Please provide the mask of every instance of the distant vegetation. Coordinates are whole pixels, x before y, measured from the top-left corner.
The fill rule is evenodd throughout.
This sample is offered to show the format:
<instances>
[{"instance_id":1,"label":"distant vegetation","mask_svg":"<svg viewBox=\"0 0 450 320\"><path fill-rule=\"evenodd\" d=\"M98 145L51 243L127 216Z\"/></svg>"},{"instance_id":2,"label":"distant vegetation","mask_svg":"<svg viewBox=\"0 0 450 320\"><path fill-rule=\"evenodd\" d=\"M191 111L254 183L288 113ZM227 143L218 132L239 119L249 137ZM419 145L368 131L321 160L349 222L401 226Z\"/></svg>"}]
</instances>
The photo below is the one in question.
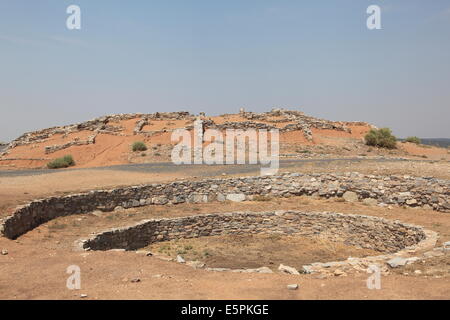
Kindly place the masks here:
<instances>
[{"instance_id":1,"label":"distant vegetation","mask_svg":"<svg viewBox=\"0 0 450 320\"><path fill-rule=\"evenodd\" d=\"M409 137L405 139L397 139L400 141L404 141L409 142L416 143L415 141L411 141L412 138L417 139L419 139L420 143L420 144L428 146L433 146L445 148L449 148L450 146L450 139L446 138L423 138L413 137Z\"/></svg>"},{"instance_id":2,"label":"distant vegetation","mask_svg":"<svg viewBox=\"0 0 450 320\"><path fill-rule=\"evenodd\" d=\"M133 152L140 151L146 151L147 149L147 147L144 142L138 141L139 142L134 142L132 146L132 148Z\"/></svg>"},{"instance_id":3,"label":"distant vegetation","mask_svg":"<svg viewBox=\"0 0 450 320\"><path fill-rule=\"evenodd\" d=\"M428 138L422 138L421 140L422 144L436 146L446 148L450 147L450 139L446 138L432 138L426 139Z\"/></svg>"},{"instance_id":4,"label":"distant vegetation","mask_svg":"<svg viewBox=\"0 0 450 320\"><path fill-rule=\"evenodd\" d=\"M379 129L372 129L366 134L365 139L367 145L372 146L390 149L395 149L396 147L396 142L397 140L395 136L394 136L389 128L383 128Z\"/></svg>"},{"instance_id":5,"label":"distant vegetation","mask_svg":"<svg viewBox=\"0 0 450 320\"><path fill-rule=\"evenodd\" d=\"M419 138L415 136L413 136L406 138L405 141L408 142L417 144L421 144L421 142L420 138Z\"/></svg>"},{"instance_id":6,"label":"distant vegetation","mask_svg":"<svg viewBox=\"0 0 450 320\"><path fill-rule=\"evenodd\" d=\"M65 168L76 165L75 164L75 162L72 156L71 155L67 155L61 158L58 158L48 163L47 166L50 169L54 169Z\"/></svg>"}]
</instances>

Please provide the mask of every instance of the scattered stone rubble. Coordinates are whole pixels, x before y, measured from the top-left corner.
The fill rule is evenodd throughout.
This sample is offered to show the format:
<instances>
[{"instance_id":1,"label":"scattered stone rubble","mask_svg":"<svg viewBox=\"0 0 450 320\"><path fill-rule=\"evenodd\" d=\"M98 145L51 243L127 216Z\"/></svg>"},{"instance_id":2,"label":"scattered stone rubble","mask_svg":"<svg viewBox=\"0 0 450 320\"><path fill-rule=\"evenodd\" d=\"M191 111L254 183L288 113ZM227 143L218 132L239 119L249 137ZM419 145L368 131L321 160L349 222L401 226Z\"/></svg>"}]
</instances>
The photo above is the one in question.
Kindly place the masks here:
<instances>
[{"instance_id":1,"label":"scattered stone rubble","mask_svg":"<svg viewBox=\"0 0 450 320\"><path fill-rule=\"evenodd\" d=\"M0 142L0 153L5 149L7 148L8 144L9 143Z\"/></svg>"},{"instance_id":2,"label":"scattered stone rubble","mask_svg":"<svg viewBox=\"0 0 450 320\"><path fill-rule=\"evenodd\" d=\"M311 128L335 130L351 133L351 129L347 126L352 125L361 125L373 127L367 123L361 122L335 122L327 120L319 119L313 117L307 116L302 112L283 109L273 109L272 111L263 113L246 112L241 108L240 115L249 121L237 122L226 122L220 125L216 124L211 120L205 120L204 127L218 130L233 129L240 129L244 130L249 129L263 129L270 130L278 127L274 125L278 123L292 122L280 128L280 132L302 131L305 137L309 141L313 141L313 135Z\"/></svg>"},{"instance_id":3,"label":"scattered stone rubble","mask_svg":"<svg viewBox=\"0 0 450 320\"><path fill-rule=\"evenodd\" d=\"M143 130L144 126L148 125L148 118L144 118L136 122L135 129L134 127L133 134L136 135L138 134Z\"/></svg>"},{"instance_id":4,"label":"scattered stone rubble","mask_svg":"<svg viewBox=\"0 0 450 320\"><path fill-rule=\"evenodd\" d=\"M271 125L259 122L248 121L240 122L225 122L222 124L216 124L211 120L207 121L205 121L204 126L205 128L212 129L222 130L231 129L240 129L244 130L251 129L256 129L260 130L264 129L267 130L276 129L276 127Z\"/></svg>"},{"instance_id":5,"label":"scattered stone rubble","mask_svg":"<svg viewBox=\"0 0 450 320\"><path fill-rule=\"evenodd\" d=\"M13 239L54 218L67 215L88 213L96 210L105 211L111 211L118 207L127 208L151 205L160 205L186 203L201 203L217 201L243 201L253 200L258 196L279 198L304 195L328 198L333 197L342 197L349 192L354 193L353 198L362 201L369 198L379 206L398 205L409 207L418 207L445 212L450 212L450 181L427 177L398 176L398 175L385 176L365 175L357 173L331 174L311 174L287 173L276 176L263 176L221 179L208 179L197 181L179 181L170 183L156 184L119 188L108 190L97 190L89 192L64 196L57 196L33 201L28 204L18 207L13 214L0 221L0 233L9 238Z\"/></svg>"},{"instance_id":6,"label":"scattered stone rubble","mask_svg":"<svg viewBox=\"0 0 450 320\"><path fill-rule=\"evenodd\" d=\"M356 258L350 257L344 261L321 263L315 263L303 266L303 273L310 274L319 274L325 276L337 276L355 272L367 272L370 266L377 266L382 274L385 275L389 273L391 269L398 268L421 261L425 261L430 258L442 256L446 254L444 247L434 247L438 238L438 234L429 230L425 230L427 237L415 246L407 247L393 254L384 255L360 258ZM336 269L344 273L342 274L336 274Z\"/></svg>"},{"instance_id":7,"label":"scattered stone rubble","mask_svg":"<svg viewBox=\"0 0 450 320\"><path fill-rule=\"evenodd\" d=\"M278 270L284 273L298 275L300 274L295 268L281 264L280 265L278 269Z\"/></svg>"},{"instance_id":8,"label":"scattered stone rubble","mask_svg":"<svg viewBox=\"0 0 450 320\"><path fill-rule=\"evenodd\" d=\"M289 284L291 285L287 285L287 289L290 290L297 290L299 286L297 285L299 284Z\"/></svg>"},{"instance_id":9,"label":"scattered stone rubble","mask_svg":"<svg viewBox=\"0 0 450 320\"><path fill-rule=\"evenodd\" d=\"M338 122L315 118L306 115L302 112L292 110L288 110L280 108L276 108L268 112L262 113L246 112L242 109L240 114L248 120L260 120L275 123L285 122L288 121L293 123L286 126L279 131L287 131L301 130L308 141L312 141L313 137L311 128L335 130L351 133L351 129L347 125L358 125L369 126L375 128L374 126L364 122ZM272 119L275 117L281 117L281 119Z\"/></svg>"},{"instance_id":10,"label":"scattered stone rubble","mask_svg":"<svg viewBox=\"0 0 450 320\"><path fill-rule=\"evenodd\" d=\"M430 250L436 243L437 234L426 230L427 238L414 247L407 248L391 255L383 255L372 257L357 258L351 257L344 261L329 262L323 263L315 263L308 265L304 265L300 271L292 267L280 265L278 272L285 274L290 274L294 275L307 274L317 275L321 278L327 277L346 276L352 273L366 273L375 266L379 269L382 275L388 275L391 269L397 268L418 262L424 262L428 259L435 257L439 257L450 253L450 242L444 243L444 247L436 247ZM198 261L186 261L185 264L195 269L203 269L207 271L220 272L251 273L264 273L269 274L274 273L271 269L267 267L239 269L223 268L218 267L214 268L205 267L205 263ZM166 261L176 261L165 255L156 255L153 257ZM416 256L402 257L399 255L406 256L419 252L418 251L424 250L429 250L424 253ZM416 270L414 274L421 274L421 270ZM82 246L83 242L79 241L77 244ZM147 252L146 256L153 256ZM137 254L143 251L136 251ZM400 263L393 263L396 261Z\"/></svg>"}]
</instances>

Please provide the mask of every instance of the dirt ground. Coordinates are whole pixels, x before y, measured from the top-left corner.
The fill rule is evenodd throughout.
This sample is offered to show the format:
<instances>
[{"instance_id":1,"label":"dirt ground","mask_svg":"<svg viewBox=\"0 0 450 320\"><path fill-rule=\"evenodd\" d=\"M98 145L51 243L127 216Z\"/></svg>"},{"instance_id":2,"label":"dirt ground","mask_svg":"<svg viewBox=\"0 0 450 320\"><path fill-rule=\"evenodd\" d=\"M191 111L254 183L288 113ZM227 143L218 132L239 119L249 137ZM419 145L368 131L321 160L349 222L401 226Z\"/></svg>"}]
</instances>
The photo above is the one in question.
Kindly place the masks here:
<instances>
[{"instance_id":1,"label":"dirt ground","mask_svg":"<svg viewBox=\"0 0 450 320\"><path fill-rule=\"evenodd\" d=\"M450 216L446 213L420 209L394 207L390 209L368 206L361 203L349 203L336 199L318 199L310 197L295 197L284 199L271 199L267 201L234 202L142 207L112 212L70 216L57 219L44 224L13 241L0 237L0 250L7 249L8 255L0 255L0 299L81 299L81 294L87 294L86 299L450 299L450 263L448 255L392 270L388 275L382 277L382 290L369 290L366 285L368 274L362 273L322 279L314 275L248 274L213 272L193 269L184 265L130 252L84 252L75 250L74 241L105 229L133 224L145 219L183 216L214 212L263 211L289 209L303 211L326 211L372 215L419 225L440 233L438 245L450 240ZM2 216L12 211L15 206L30 200L51 195L113 187L119 185L132 185L179 179L199 179L206 175L224 177L220 174L227 169L197 167L183 172L146 172L119 170L66 170L43 175L0 177L0 209ZM445 179L450 177L449 162L359 162L334 161L296 164L281 170L293 172L343 172L354 171L377 174L404 174L420 176L433 176ZM241 255L244 262L252 262L258 254L254 246L262 248L269 253L267 262L279 263L281 255L287 256L303 243L285 239L279 239L282 248L293 247L279 251L268 240L256 245L256 241L250 242L247 251L232 252L233 256ZM71 265L78 265L81 269L82 289L73 291L66 289L67 269ZM286 284L299 283L299 291L286 290ZM242 175L231 170L226 176ZM243 259L248 252L252 252L248 260ZM219 248L220 241L216 241L214 245ZM312 248L312 243L302 242ZM321 253L311 253L320 258ZM141 282L131 282L138 277ZM260 174L257 169L251 174ZM353 252L344 252L343 256Z\"/></svg>"},{"instance_id":2,"label":"dirt ground","mask_svg":"<svg viewBox=\"0 0 450 320\"><path fill-rule=\"evenodd\" d=\"M143 256L130 252L96 252L86 253L64 252L43 248L25 249L23 245L14 243L9 246L11 254L1 257L0 299L81 299L80 294L87 294L86 299L299 299L449 299L449 282L443 278L421 277L413 277L393 274L382 278L382 290L368 290L366 286L367 275L363 274L354 276L320 279L306 275L294 276L275 274L245 274L214 272L193 269L184 265ZM69 265L78 265L81 269L81 290L73 291L66 288L67 277L66 270ZM296 291L287 290L286 285L298 282L300 288ZM137 283L130 281L138 277L141 281Z\"/></svg>"},{"instance_id":3,"label":"dirt ground","mask_svg":"<svg viewBox=\"0 0 450 320\"><path fill-rule=\"evenodd\" d=\"M74 241L87 236L93 232L130 224L148 218L183 216L202 213L236 211L260 211L286 209L310 211L332 211L373 215L421 225L440 233L439 243L450 240L450 219L447 214L428 210L395 208L391 210L367 206L360 203L347 203L334 199L323 200L306 197L296 197L282 200L276 199L261 202L188 204L169 206L155 206L125 210L117 212L64 217L48 222L14 241L0 238L0 248L8 249L8 255L0 256L0 299L80 299L80 294L88 294L87 299L450 299L450 271L448 260L435 259L423 266L418 263L394 271L382 278L382 290L368 290L365 283L367 274L358 274L322 279L312 275L291 276L285 275L242 274L209 272L204 270L195 270L187 266L137 254L133 252L82 252L74 250ZM79 265L82 273L82 289L77 292L66 289L66 268L71 265ZM293 292L286 289L286 284L299 283L300 290ZM434 270L417 275L412 270L429 268L435 262ZM137 284L131 281L137 278L141 279Z\"/></svg>"},{"instance_id":4,"label":"dirt ground","mask_svg":"<svg viewBox=\"0 0 450 320\"><path fill-rule=\"evenodd\" d=\"M292 235L288 236L258 234L260 235L233 235L204 237L193 239L183 239L156 243L145 248L153 252L175 258L179 255L188 261L199 261L205 263L206 267L235 269L268 267L275 271L280 264L292 266L298 270L302 270L302 266L315 262L326 262L338 260L345 260L349 257L362 257L381 254L374 250L369 250L347 245L341 242L332 242L323 237L304 237Z\"/></svg>"}]
</instances>

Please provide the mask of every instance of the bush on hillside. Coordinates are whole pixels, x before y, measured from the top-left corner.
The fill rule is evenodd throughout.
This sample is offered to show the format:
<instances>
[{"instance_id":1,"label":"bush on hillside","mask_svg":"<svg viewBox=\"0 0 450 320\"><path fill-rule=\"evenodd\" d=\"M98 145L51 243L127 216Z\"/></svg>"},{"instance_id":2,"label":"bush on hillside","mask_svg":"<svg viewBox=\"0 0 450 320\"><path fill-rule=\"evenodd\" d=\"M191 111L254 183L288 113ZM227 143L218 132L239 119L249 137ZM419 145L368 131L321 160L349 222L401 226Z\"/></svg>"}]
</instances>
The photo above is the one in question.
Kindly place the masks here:
<instances>
[{"instance_id":1,"label":"bush on hillside","mask_svg":"<svg viewBox=\"0 0 450 320\"><path fill-rule=\"evenodd\" d=\"M50 169L54 169L65 168L76 165L75 164L75 162L72 156L71 155L67 155L61 158L58 158L48 163L47 166Z\"/></svg>"},{"instance_id":2,"label":"bush on hillside","mask_svg":"<svg viewBox=\"0 0 450 320\"><path fill-rule=\"evenodd\" d=\"M146 151L147 149L147 147L144 142L138 141L139 142L134 142L132 146L132 148L133 152L140 151Z\"/></svg>"},{"instance_id":3,"label":"bush on hillside","mask_svg":"<svg viewBox=\"0 0 450 320\"><path fill-rule=\"evenodd\" d=\"M372 146L390 149L392 149L396 148L396 142L397 140L395 136L394 136L389 128L383 128L379 129L372 129L366 134L365 139L367 145Z\"/></svg>"},{"instance_id":4,"label":"bush on hillside","mask_svg":"<svg viewBox=\"0 0 450 320\"><path fill-rule=\"evenodd\" d=\"M421 142L420 138L419 138L415 136L411 136L411 137L406 138L406 140L404 141L417 144L421 144Z\"/></svg>"}]
</instances>

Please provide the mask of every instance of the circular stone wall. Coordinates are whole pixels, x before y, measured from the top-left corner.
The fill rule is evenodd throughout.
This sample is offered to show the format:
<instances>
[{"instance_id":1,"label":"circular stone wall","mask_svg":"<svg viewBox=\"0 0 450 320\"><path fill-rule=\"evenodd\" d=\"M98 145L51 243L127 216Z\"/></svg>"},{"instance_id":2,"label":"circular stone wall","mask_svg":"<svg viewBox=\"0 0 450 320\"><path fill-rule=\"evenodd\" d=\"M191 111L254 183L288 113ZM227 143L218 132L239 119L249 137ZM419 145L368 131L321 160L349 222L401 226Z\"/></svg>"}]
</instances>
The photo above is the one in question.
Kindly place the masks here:
<instances>
[{"instance_id":1,"label":"circular stone wall","mask_svg":"<svg viewBox=\"0 0 450 320\"><path fill-rule=\"evenodd\" d=\"M0 219L0 234L10 239L14 239L46 222L59 217L75 214L83 214L96 210L111 211L120 206L124 208L185 203L201 203L219 201L243 201L252 200L257 196L280 198L305 195L309 196L314 195L326 198L335 197L350 197L354 200L369 200L382 206L394 204L432 209L444 212L450 212L450 180L440 180L432 178L420 178L405 176L382 176L364 175L355 173L339 174L310 174L289 173L277 176L265 176L223 179L208 179L197 181L184 181L119 188L108 190L97 190L86 193L58 196L36 200L19 207L10 215Z\"/></svg>"},{"instance_id":2,"label":"circular stone wall","mask_svg":"<svg viewBox=\"0 0 450 320\"><path fill-rule=\"evenodd\" d=\"M107 250L116 249L135 250L156 242L187 238L193 238L218 235L237 234L293 234L303 236L321 236L328 240L344 242L346 244L374 250L385 253L394 253L406 248L411 248L427 238L426 231L420 227L376 217L323 212L311 213L292 211L278 211L274 212L251 213L247 212L212 214L200 215L169 219L146 220L138 224L123 228L115 229L100 233L87 240L81 240L81 247L88 250Z\"/></svg>"}]
</instances>

